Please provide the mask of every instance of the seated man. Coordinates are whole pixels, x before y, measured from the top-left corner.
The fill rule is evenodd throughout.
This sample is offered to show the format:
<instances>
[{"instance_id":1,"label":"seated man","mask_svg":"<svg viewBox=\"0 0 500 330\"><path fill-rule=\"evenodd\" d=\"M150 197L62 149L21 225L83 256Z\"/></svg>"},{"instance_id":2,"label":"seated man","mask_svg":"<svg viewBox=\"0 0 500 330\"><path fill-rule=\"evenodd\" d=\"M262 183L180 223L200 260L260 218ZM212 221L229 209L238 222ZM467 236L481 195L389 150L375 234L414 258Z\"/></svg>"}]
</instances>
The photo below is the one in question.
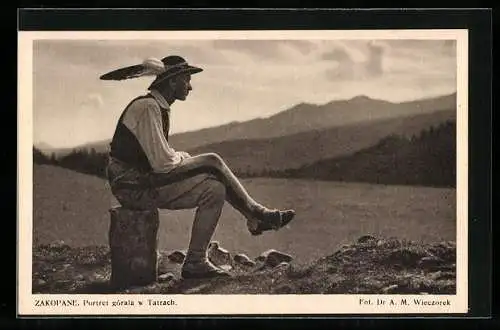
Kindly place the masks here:
<instances>
[{"instance_id":1,"label":"seated man","mask_svg":"<svg viewBox=\"0 0 500 330\"><path fill-rule=\"evenodd\" d=\"M142 64L116 70L101 76L102 80L119 80L155 74L156 78L149 87L149 93L132 100L119 118L112 141L107 173L112 192L123 207L135 209L185 209L196 208L190 241L185 260L182 269L182 277L189 278L228 276L227 272L213 265L207 258L207 249L220 217L224 202L228 202L246 218L249 232L253 235L258 235L267 230L278 230L291 221L295 214L294 210L283 210L269 209L255 201L248 193L220 156L213 153L191 156L185 152L176 151L168 144L170 106L177 100L185 100L191 90L191 75L201 72L201 68L189 65L181 56L168 56L161 60L149 59Z\"/></svg>"}]
</instances>

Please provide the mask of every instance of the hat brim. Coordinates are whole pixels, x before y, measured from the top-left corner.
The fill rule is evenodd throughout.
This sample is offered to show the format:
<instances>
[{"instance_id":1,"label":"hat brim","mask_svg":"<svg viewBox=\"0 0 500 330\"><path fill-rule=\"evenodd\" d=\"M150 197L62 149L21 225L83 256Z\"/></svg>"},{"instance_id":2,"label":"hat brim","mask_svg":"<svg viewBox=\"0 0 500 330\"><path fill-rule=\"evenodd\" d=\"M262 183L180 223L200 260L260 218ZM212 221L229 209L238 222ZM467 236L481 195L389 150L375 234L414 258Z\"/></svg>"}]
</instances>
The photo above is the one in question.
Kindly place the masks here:
<instances>
[{"instance_id":1,"label":"hat brim","mask_svg":"<svg viewBox=\"0 0 500 330\"><path fill-rule=\"evenodd\" d=\"M163 74L157 77L151 84L149 88L153 87L157 85L167 79L186 73L188 73L192 75L203 71L203 69L195 66L188 65L187 67L180 69L182 70L175 71L171 73Z\"/></svg>"},{"instance_id":2,"label":"hat brim","mask_svg":"<svg viewBox=\"0 0 500 330\"><path fill-rule=\"evenodd\" d=\"M102 80L124 80L138 77L139 76L143 73L145 69L142 65L131 65L133 66L129 66L114 70L100 76L101 81Z\"/></svg>"}]
</instances>

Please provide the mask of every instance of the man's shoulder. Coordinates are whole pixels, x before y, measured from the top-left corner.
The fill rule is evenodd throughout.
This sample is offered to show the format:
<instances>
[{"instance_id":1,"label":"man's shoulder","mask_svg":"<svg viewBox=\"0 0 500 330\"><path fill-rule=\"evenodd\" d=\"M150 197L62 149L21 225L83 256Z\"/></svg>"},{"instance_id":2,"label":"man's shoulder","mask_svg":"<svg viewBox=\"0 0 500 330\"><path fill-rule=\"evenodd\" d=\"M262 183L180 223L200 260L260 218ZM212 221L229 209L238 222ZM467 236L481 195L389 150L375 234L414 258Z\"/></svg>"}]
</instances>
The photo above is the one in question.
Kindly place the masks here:
<instances>
[{"instance_id":1,"label":"man's shoulder","mask_svg":"<svg viewBox=\"0 0 500 330\"><path fill-rule=\"evenodd\" d=\"M137 97L130 102L129 107L145 107L143 108L150 107L159 107L158 103L157 102L153 96L149 94L145 95L142 95Z\"/></svg>"},{"instance_id":2,"label":"man's shoulder","mask_svg":"<svg viewBox=\"0 0 500 330\"><path fill-rule=\"evenodd\" d=\"M136 98L130 102L129 106L127 108L127 112L130 113L142 113L147 111L148 112L159 112L160 108L157 102L153 97L149 95L144 95L146 96L141 96Z\"/></svg>"},{"instance_id":3,"label":"man's shoulder","mask_svg":"<svg viewBox=\"0 0 500 330\"><path fill-rule=\"evenodd\" d=\"M160 115L160 108L156 101L153 97L145 95L147 96L142 96L132 100L128 106L125 111L123 120L127 122L133 122L137 120L144 115L151 115L155 116Z\"/></svg>"}]
</instances>

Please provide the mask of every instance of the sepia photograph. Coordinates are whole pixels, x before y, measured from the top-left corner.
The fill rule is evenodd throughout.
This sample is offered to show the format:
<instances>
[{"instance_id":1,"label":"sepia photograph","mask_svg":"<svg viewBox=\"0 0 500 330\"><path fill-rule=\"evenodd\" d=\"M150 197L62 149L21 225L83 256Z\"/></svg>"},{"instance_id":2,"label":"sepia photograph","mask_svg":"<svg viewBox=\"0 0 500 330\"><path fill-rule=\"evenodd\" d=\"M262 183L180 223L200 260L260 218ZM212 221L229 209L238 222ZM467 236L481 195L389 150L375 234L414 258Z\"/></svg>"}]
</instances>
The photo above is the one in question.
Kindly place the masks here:
<instances>
[{"instance_id":1,"label":"sepia photograph","mask_svg":"<svg viewBox=\"0 0 500 330\"><path fill-rule=\"evenodd\" d=\"M19 32L20 92L19 122L23 129L20 163L26 174L21 181L24 207L19 219L19 292L27 313L107 314L314 313L436 313L467 312L467 32L463 30L351 30L347 31L247 31Z\"/></svg>"}]
</instances>

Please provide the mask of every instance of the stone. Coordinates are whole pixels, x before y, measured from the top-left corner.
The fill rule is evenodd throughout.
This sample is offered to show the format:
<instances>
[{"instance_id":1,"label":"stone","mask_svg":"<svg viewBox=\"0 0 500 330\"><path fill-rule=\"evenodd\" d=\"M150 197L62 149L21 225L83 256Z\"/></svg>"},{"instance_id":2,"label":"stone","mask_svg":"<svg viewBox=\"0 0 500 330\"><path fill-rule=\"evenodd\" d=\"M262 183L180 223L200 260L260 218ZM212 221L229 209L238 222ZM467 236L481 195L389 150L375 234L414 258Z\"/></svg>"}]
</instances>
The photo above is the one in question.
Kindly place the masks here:
<instances>
[{"instance_id":1,"label":"stone","mask_svg":"<svg viewBox=\"0 0 500 330\"><path fill-rule=\"evenodd\" d=\"M209 260L214 264L218 266L227 265L233 266L232 265L232 261L231 254L225 249L223 249L217 241L212 241L209 245L207 253L208 257Z\"/></svg>"},{"instance_id":2,"label":"stone","mask_svg":"<svg viewBox=\"0 0 500 330\"><path fill-rule=\"evenodd\" d=\"M285 262L289 263L293 260L292 256L276 250L272 249L271 249L264 252L258 257L256 259L257 263L262 263L267 267L275 267L279 265L280 263Z\"/></svg>"},{"instance_id":3,"label":"stone","mask_svg":"<svg viewBox=\"0 0 500 330\"><path fill-rule=\"evenodd\" d=\"M233 258L234 263L240 265L248 267L252 267L256 265L255 261L251 260L247 255L243 254L236 254Z\"/></svg>"},{"instance_id":4,"label":"stone","mask_svg":"<svg viewBox=\"0 0 500 330\"><path fill-rule=\"evenodd\" d=\"M443 272L441 271L436 271L438 272L433 272L428 274L428 278L432 280L437 280L442 277Z\"/></svg>"},{"instance_id":5,"label":"stone","mask_svg":"<svg viewBox=\"0 0 500 330\"><path fill-rule=\"evenodd\" d=\"M384 287L384 283L383 283L379 280L373 278L369 278L365 280L363 284L367 287L371 289L377 290L377 291L382 289Z\"/></svg>"},{"instance_id":6,"label":"stone","mask_svg":"<svg viewBox=\"0 0 500 330\"><path fill-rule=\"evenodd\" d=\"M356 241L361 244L365 244L369 242L376 242L377 239L374 236L370 235L365 235L361 237Z\"/></svg>"},{"instance_id":7,"label":"stone","mask_svg":"<svg viewBox=\"0 0 500 330\"><path fill-rule=\"evenodd\" d=\"M269 267L266 266L265 260L261 259L260 260L256 260L254 268L252 270L253 272L257 272L265 270L265 269Z\"/></svg>"},{"instance_id":8,"label":"stone","mask_svg":"<svg viewBox=\"0 0 500 330\"><path fill-rule=\"evenodd\" d=\"M85 278L84 277L82 274L77 274L74 278L75 281L84 281Z\"/></svg>"},{"instance_id":9,"label":"stone","mask_svg":"<svg viewBox=\"0 0 500 330\"><path fill-rule=\"evenodd\" d=\"M159 225L159 214L157 209L147 210L132 210L121 207L117 207L110 210L111 221L109 231L109 240L111 259L111 285L116 288L121 288L139 285L147 285L157 281L158 274L157 234Z\"/></svg>"},{"instance_id":10,"label":"stone","mask_svg":"<svg viewBox=\"0 0 500 330\"><path fill-rule=\"evenodd\" d=\"M162 274L158 277L158 281L161 282L167 282L173 280L175 277L173 273L169 272L167 273Z\"/></svg>"},{"instance_id":11,"label":"stone","mask_svg":"<svg viewBox=\"0 0 500 330\"><path fill-rule=\"evenodd\" d=\"M433 269L442 266L444 263L442 259L434 256L426 256L428 257L424 257L419 260L418 265L419 266L423 268Z\"/></svg>"},{"instance_id":12,"label":"stone","mask_svg":"<svg viewBox=\"0 0 500 330\"><path fill-rule=\"evenodd\" d=\"M408 267L413 267L418 266L419 260L425 255L425 251L421 251L420 249L411 247L405 247L401 248L393 249L388 256L385 257L384 260L386 264L394 265L398 265Z\"/></svg>"},{"instance_id":13,"label":"stone","mask_svg":"<svg viewBox=\"0 0 500 330\"><path fill-rule=\"evenodd\" d=\"M272 269L271 277L274 279L280 278L281 277L285 274L291 269L291 265L287 262L282 262L273 268Z\"/></svg>"},{"instance_id":14,"label":"stone","mask_svg":"<svg viewBox=\"0 0 500 330\"><path fill-rule=\"evenodd\" d=\"M227 264L223 264L223 265L218 266L225 271L229 271L232 270L232 266Z\"/></svg>"},{"instance_id":15,"label":"stone","mask_svg":"<svg viewBox=\"0 0 500 330\"><path fill-rule=\"evenodd\" d=\"M66 251L64 250L68 250L71 248L62 240L58 240L60 241L57 241L50 243L48 247L52 250L59 252Z\"/></svg>"},{"instance_id":16,"label":"stone","mask_svg":"<svg viewBox=\"0 0 500 330\"><path fill-rule=\"evenodd\" d=\"M182 264L186 256L186 253L183 251L177 250L175 251L174 251L170 254L167 256L168 260L174 263L178 264Z\"/></svg>"},{"instance_id":17,"label":"stone","mask_svg":"<svg viewBox=\"0 0 500 330\"><path fill-rule=\"evenodd\" d=\"M41 279L37 279L36 281L36 285L39 286L43 286L47 284L47 282L45 280Z\"/></svg>"},{"instance_id":18,"label":"stone","mask_svg":"<svg viewBox=\"0 0 500 330\"><path fill-rule=\"evenodd\" d=\"M386 287L382 289L382 293L389 294L389 293L393 293L400 287L396 284L392 285Z\"/></svg>"},{"instance_id":19,"label":"stone","mask_svg":"<svg viewBox=\"0 0 500 330\"><path fill-rule=\"evenodd\" d=\"M443 271L439 271L441 274L435 279L438 280L452 280L456 279L456 275L455 272Z\"/></svg>"},{"instance_id":20,"label":"stone","mask_svg":"<svg viewBox=\"0 0 500 330\"><path fill-rule=\"evenodd\" d=\"M96 272L91 275L91 281L94 281L101 282L106 280L106 278L103 274L99 273Z\"/></svg>"},{"instance_id":21,"label":"stone","mask_svg":"<svg viewBox=\"0 0 500 330\"><path fill-rule=\"evenodd\" d=\"M99 262L95 254L96 253L92 253L86 252L87 253L82 253L82 254L78 256L78 263L81 265L86 265L90 266L93 265L97 265Z\"/></svg>"},{"instance_id":22,"label":"stone","mask_svg":"<svg viewBox=\"0 0 500 330\"><path fill-rule=\"evenodd\" d=\"M285 261L283 261L274 268L276 270L286 270L286 269L290 268L290 263Z\"/></svg>"}]
</instances>

